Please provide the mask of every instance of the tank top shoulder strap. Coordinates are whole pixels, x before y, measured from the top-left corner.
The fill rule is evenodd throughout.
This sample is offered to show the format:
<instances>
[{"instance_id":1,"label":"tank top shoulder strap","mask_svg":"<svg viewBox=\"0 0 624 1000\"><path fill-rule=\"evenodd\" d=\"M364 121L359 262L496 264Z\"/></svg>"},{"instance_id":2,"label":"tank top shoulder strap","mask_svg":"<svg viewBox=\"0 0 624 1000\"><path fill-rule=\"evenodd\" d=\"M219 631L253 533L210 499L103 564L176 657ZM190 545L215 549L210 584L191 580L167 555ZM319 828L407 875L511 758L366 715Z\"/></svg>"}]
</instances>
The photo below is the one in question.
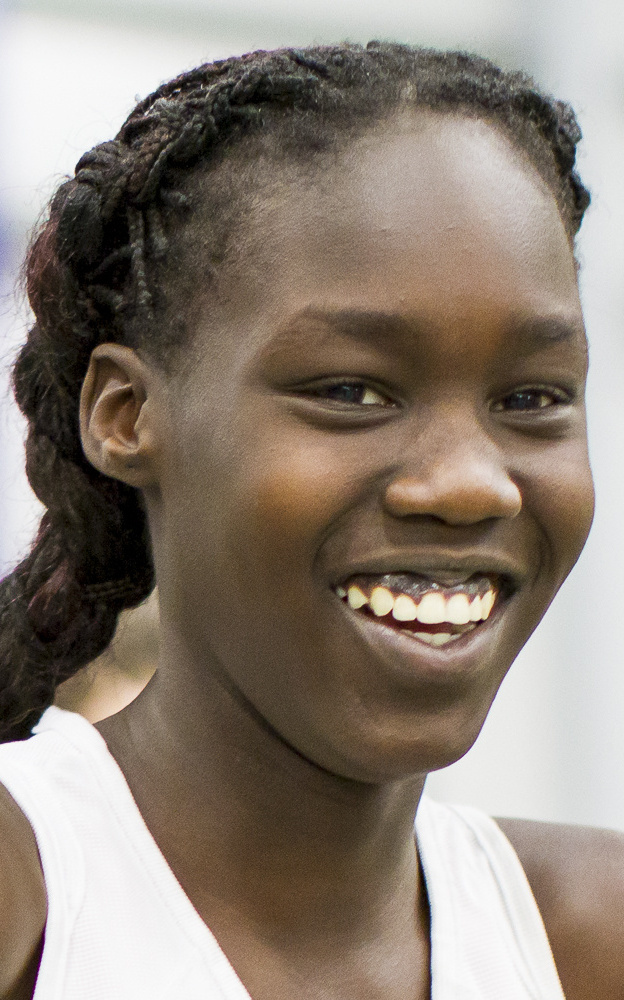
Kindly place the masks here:
<instances>
[{"instance_id":1,"label":"tank top shoulder strap","mask_svg":"<svg viewBox=\"0 0 624 1000\"><path fill-rule=\"evenodd\" d=\"M419 807L416 824L416 835L431 908L431 924L433 1000L516 1000L565 1000L542 919L522 866L511 844L495 821L477 809L438 803L424 796Z\"/></svg>"},{"instance_id":2,"label":"tank top shoulder strap","mask_svg":"<svg viewBox=\"0 0 624 1000\"><path fill-rule=\"evenodd\" d=\"M48 912L43 953L33 1000L132 1000L145 996L158 1000L183 997L187 1000L250 1000L247 991L175 877L144 822L123 775L97 730L81 716L53 707L47 710L30 740L0 746L0 779L33 826L40 854L48 898Z\"/></svg>"},{"instance_id":3,"label":"tank top shoulder strap","mask_svg":"<svg viewBox=\"0 0 624 1000\"><path fill-rule=\"evenodd\" d=\"M52 793L46 773L46 764L57 750L55 736L51 733L46 739L4 744L0 748L0 780L24 813L34 832L45 882L47 897L47 915L44 947L37 980L52 979L61 983L75 924L83 901L85 889L85 859L81 844L58 796ZM48 1000L63 1000L62 991L57 992Z\"/></svg>"}]
</instances>

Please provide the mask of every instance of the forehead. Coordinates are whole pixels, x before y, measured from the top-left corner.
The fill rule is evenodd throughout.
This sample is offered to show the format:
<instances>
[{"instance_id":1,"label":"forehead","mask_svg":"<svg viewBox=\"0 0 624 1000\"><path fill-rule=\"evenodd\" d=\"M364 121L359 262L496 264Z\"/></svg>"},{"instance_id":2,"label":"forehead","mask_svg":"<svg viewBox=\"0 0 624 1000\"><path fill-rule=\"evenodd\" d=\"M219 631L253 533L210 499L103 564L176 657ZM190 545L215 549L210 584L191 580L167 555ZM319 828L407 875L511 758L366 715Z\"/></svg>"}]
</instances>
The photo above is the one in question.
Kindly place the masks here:
<instances>
[{"instance_id":1,"label":"forehead","mask_svg":"<svg viewBox=\"0 0 624 1000\"><path fill-rule=\"evenodd\" d=\"M222 305L236 323L243 314L263 317L273 325L305 309L354 309L428 317L433 326L473 324L484 311L529 318L539 313L566 317L580 311L574 260L553 194L521 151L494 126L461 115L420 113L405 115L365 135L306 170L299 164L271 165L277 180L263 179L241 227L242 236L232 263L224 269Z\"/></svg>"}]
</instances>

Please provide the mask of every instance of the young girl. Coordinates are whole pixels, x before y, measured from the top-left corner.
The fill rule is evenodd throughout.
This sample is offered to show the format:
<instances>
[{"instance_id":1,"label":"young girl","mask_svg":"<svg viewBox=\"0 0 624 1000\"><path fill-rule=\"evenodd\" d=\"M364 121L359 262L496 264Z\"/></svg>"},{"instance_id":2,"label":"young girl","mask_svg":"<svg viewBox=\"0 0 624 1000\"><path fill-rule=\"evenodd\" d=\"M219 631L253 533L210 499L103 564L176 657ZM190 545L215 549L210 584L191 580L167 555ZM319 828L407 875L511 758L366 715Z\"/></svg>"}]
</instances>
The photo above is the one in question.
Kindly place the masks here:
<instances>
[{"instance_id":1,"label":"young girl","mask_svg":"<svg viewBox=\"0 0 624 1000\"><path fill-rule=\"evenodd\" d=\"M624 845L619 835L491 819L421 798L427 772L459 759L474 742L509 665L541 618L583 547L594 508L583 415L586 347L572 246L589 198L573 168L579 131L570 108L541 94L531 80L474 57L375 43L255 54L200 67L163 86L135 109L116 139L88 152L56 195L28 260L28 289L36 321L14 369L17 399L30 423L26 469L47 510L32 552L1 587L2 734L7 743L0 751L0 997L45 1000L244 1000L555 1000L624 997ZM107 647L120 610L142 601L159 584L161 651L156 677L127 709L97 725L51 706L55 687Z\"/></svg>"}]
</instances>

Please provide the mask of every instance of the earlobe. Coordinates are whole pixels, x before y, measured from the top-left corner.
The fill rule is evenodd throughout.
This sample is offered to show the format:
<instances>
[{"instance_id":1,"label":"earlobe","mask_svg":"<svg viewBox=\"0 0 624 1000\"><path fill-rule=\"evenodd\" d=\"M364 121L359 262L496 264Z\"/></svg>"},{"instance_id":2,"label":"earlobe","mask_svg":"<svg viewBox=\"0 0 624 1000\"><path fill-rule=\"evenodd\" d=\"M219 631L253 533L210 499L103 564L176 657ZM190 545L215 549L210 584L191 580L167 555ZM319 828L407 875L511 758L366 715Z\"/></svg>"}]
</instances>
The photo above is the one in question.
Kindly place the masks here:
<instances>
[{"instance_id":1,"label":"earlobe","mask_svg":"<svg viewBox=\"0 0 624 1000\"><path fill-rule=\"evenodd\" d=\"M133 349L114 343L106 343L97 346L92 353L82 388L80 402L80 427L83 449L88 460L102 473L139 488L147 487L154 479L154 445L153 429L149 418L151 371Z\"/></svg>"}]
</instances>

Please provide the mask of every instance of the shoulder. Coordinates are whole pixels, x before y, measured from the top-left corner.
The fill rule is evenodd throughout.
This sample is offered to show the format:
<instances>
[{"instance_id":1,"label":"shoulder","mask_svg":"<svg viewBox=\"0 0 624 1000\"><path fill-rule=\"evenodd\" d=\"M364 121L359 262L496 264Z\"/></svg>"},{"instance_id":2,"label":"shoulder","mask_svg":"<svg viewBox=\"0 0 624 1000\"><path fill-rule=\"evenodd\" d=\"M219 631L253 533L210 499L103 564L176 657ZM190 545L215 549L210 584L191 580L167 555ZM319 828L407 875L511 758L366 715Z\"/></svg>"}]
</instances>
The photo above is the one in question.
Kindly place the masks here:
<instances>
[{"instance_id":1,"label":"shoulder","mask_svg":"<svg viewBox=\"0 0 624 1000\"><path fill-rule=\"evenodd\" d=\"M4 786L0 784L0 1000L18 1000L31 996L39 958L47 910L45 886L34 835L30 824Z\"/></svg>"},{"instance_id":2,"label":"shoulder","mask_svg":"<svg viewBox=\"0 0 624 1000\"><path fill-rule=\"evenodd\" d=\"M570 1000L593 1000L597 997L624 1000L624 834L613 831L519 820L499 819L498 823L512 844L523 866L543 919L566 997Z\"/></svg>"}]
</instances>

